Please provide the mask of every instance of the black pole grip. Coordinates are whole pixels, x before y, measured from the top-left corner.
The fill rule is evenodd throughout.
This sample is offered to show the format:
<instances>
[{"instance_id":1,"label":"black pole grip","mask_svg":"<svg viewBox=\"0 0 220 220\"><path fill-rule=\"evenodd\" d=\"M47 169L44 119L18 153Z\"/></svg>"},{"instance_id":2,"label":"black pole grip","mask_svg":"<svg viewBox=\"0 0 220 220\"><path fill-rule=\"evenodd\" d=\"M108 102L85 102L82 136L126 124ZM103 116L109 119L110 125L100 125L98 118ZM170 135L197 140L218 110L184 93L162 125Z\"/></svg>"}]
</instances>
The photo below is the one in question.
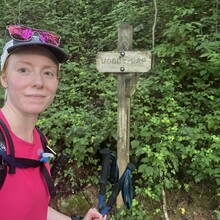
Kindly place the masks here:
<instances>
[{"instance_id":1,"label":"black pole grip","mask_svg":"<svg viewBox=\"0 0 220 220\"><path fill-rule=\"evenodd\" d=\"M110 163L111 151L109 149L105 148L105 149L100 150L100 154L102 155L102 167L100 179L100 195L105 195L106 191L106 186L108 179L109 175Z\"/></svg>"},{"instance_id":2,"label":"black pole grip","mask_svg":"<svg viewBox=\"0 0 220 220\"><path fill-rule=\"evenodd\" d=\"M66 155L65 153L61 153L61 154L56 160L55 158L54 164L51 169L51 174L52 178L55 178L59 170L60 170L66 159Z\"/></svg>"},{"instance_id":3,"label":"black pole grip","mask_svg":"<svg viewBox=\"0 0 220 220\"><path fill-rule=\"evenodd\" d=\"M117 197L119 193L121 190L121 184L119 179L119 182L115 184L112 192L106 204L107 206L111 208L116 202Z\"/></svg>"},{"instance_id":4,"label":"black pole grip","mask_svg":"<svg viewBox=\"0 0 220 220\"><path fill-rule=\"evenodd\" d=\"M135 165L129 162L127 166L127 168L131 170L132 171L136 169Z\"/></svg>"}]
</instances>

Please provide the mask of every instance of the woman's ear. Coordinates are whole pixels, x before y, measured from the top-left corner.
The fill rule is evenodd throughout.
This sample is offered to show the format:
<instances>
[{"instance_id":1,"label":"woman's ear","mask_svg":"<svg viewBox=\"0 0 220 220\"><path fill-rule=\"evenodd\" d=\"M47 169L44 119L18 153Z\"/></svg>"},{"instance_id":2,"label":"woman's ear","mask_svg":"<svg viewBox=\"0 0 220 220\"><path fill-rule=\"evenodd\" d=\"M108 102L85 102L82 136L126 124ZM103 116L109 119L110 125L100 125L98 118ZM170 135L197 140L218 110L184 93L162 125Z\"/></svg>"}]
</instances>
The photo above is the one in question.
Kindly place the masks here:
<instances>
[{"instance_id":1,"label":"woman's ear","mask_svg":"<svg viewBox=\"0 0 220 220\"><path fill-rule=\"evenodd\" d=\"M7 88L8 86L7 81L7 77L5 72L3 72L0 77L1 83L4 88Z\"/></svg>"}]
</instances>

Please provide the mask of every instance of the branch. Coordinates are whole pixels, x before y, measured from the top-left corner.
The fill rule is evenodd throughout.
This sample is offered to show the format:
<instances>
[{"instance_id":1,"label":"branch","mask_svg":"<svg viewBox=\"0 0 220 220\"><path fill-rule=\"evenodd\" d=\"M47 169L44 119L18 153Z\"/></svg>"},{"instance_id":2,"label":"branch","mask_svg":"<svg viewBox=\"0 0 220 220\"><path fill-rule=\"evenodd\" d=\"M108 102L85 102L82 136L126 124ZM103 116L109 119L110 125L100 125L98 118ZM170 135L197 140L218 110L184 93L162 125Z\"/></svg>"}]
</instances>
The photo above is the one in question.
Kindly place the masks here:
<instances>
[{"instance_id":1,"label":"branch","mask_svg":"<svg viewBox=\"0 0 220 220\"><path fill-rule=\"evenodd\" d=\"M154 18L154 22L152 28L152 48L154 51L155 45L155 31L157 20L157 1L155 0L153 0L154 4L154 11L155 9ZM151 67L154 67L155 63L155 56L153 53L152 58L152 62Z\"/></svg>"},{"instance_id":2,"label":"branch","mask_svg":"<svg viewBox=\"0 0 220 220\"><path fill-rule=\"evenodd\" d=\"M169 220L169 218L167 210L166 197L165 191L163 188L162 193L163 206L162 204L164 216L166 220Z\"/></svg>"}]
</instances>

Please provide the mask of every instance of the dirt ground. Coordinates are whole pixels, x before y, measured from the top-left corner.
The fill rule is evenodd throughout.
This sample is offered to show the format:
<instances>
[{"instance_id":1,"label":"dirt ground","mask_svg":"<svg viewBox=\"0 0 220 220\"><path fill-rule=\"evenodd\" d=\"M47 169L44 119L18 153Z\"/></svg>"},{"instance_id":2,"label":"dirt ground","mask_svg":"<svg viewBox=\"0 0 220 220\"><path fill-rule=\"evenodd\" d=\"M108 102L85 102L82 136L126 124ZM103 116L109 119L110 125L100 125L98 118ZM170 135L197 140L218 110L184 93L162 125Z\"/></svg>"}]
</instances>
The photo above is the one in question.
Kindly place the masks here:
<instances>
[{"instance_id":1,"label":"dirt ground","mask_svg":"<svg viewBox=\"0 0 220 220\"><path fill-rule=\"evenodd\" d=\"M179 189L166 190L166 206L169 220L220 220L220 198L216 194L213 184L209 183L204 183L202 184L190 185L190 189L189 192ZM76 192L70 196L66 196L70 193L63 194L65 196L59 196L59 198L51 202L53 207L68 215L73 214L73 211L81 216L83 216L88 209L92 207L96 207L98 203L98 187L88 185L83 187L83 189ZM146 200L146 209L149 214L151 220L164 220L165 218L163 214L155 215L155 210L159 208L162 210L162 203L155 203L152 201ZM217 217L217 212L219 212L219 217ZM62 194L62 192L58 193Z\"/></svg>"},{"instance_id":2,"label":"dirt ground","mask_svg":"<svg viewBox=\"0 0 220 220\"><path fill-rule=\"evenodd\" d=\"M219 210L220 206L220 199L216 195L211 184L205 183L207 184L202 184L191 186L190 192L186 192L182 190L178 189L166 192L167 211L169 220L219 220L215 211ZM152 220L160 220L166 218L156 217L152 217Z\"/></svg>"}]
</instances>

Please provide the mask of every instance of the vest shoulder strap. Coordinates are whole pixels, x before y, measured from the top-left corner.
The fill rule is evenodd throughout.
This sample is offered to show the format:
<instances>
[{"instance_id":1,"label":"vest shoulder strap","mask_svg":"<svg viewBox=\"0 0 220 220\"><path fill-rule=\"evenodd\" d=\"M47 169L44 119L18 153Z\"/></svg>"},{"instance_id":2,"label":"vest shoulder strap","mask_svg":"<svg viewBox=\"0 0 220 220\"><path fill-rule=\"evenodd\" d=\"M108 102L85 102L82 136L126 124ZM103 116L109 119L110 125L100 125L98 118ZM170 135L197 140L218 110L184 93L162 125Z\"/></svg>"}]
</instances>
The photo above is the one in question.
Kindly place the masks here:
<instances>
[{"instance_id":1,"label":"vest shoulder strap","mask_svg":"<svg viewBox=\"0 0 220 220\"><path fill-rule=\"evenodd\" d=\"M2 156L0 154L0 189L1 189L3 185L6 178L7 172L7 167L5 163L4 165L4 161ZM5 142L6 143L4 134L3 133L1 128L0 130L0 150L4 152L6 152L6 146Z\"/></svg>"},{"instance_id":2,"label":"vest shoulder strap","mask_svg":"<svg viewBox=\"0 0 220 220\"><path fill-rule=\"evenodd\" d=\"M40 129L36 126L36 128L40 136L40 138L43 148L44 152L49 153L51 153L56 156L56 153L48 146L48 142L45 136Z\"/></svg>"},{"instance_id":3,"label":"vest shoulder strap","mask_svg":"<svg viewBox=\"0 0 220 220\"><path fill-rule=\"evenodd\" d=\"M8 142L10 155L13 157L15 157L14 144L9 131L6 125L2 120L1 118L0 121L0 126L1 126L0 130L1 136L0 135L1 139L2 140L0 140L2 144L2 147L4 144L5 153L7 148L6 143L6 137ZM15 167L13 165L9 165L9 173L11 174L15 174ZM3 132L4 129L4 134Z\"/></svg>"}]
</instances>

